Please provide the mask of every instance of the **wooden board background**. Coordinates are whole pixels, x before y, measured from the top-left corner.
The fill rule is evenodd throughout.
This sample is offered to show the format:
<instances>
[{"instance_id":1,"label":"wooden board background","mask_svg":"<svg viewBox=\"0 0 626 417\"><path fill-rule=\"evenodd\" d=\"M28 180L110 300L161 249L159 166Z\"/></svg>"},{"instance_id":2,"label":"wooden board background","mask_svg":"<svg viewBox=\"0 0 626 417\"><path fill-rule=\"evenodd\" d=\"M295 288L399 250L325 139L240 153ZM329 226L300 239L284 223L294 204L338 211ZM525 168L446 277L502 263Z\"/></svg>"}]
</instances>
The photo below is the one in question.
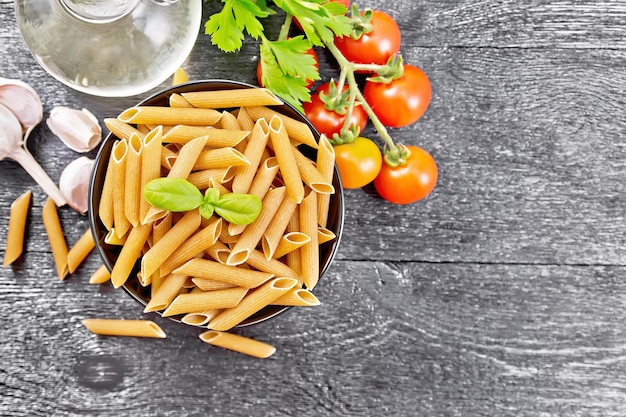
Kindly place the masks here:
<instances>
[{"instance_id":1,"label":"wooden board background","mask_svg":"<svg viewBox=\"0 0 626 417\"><path fill-rule=\"evenodd\" d=\"M619 1L565 0L531 1L365 1L357 4L383 9L397 19L403 34L402 52L406 61L422 67L432 80L433 100L424 118L414 125L391 132L398 142L422 146L435 155L441 176L435 192L421 203L399 207L381 201L370 188L346 191L346 218L343 240L337 258L318 288L323 307L293 311L240 333L274 344L278 350L274 357L261 361L203 345L197 338L198 331L149 314L169 335L164 341L97 337L86 332L80 321L87 317L144 318L138 305L121 291L87 284L88 277L101 264L95 253L65 282L58 281L40 217L45 195L15 162L0 161L0 254L4 254L9 205L23 191L32 188L34 195L24 257L12 267L0 269L0 416L198 416L626 416L625 244L626 76L626 3ZM54 106L87 107L100 119L113 116L145 96L106 100L75 92L49 77L36 63L22 41L16 27L12 1L0 0L0 77L18 78L30 83L42 97L45 118ZM202 33L185 67L191 79L228 78L254 83L258 54L255 42L247 42L240 54L222 55ZM77 154L64 148L43 123L32 136L28 146L54 180ZM59 211L70 244L88 228L88 220L66 207ZM336 76L336 70L322 57L323 77ZM218 9L217 1L205 4L205 16ZM279 20L269 22L268 32L277 33Z\"/></svg>"}]
</instances>

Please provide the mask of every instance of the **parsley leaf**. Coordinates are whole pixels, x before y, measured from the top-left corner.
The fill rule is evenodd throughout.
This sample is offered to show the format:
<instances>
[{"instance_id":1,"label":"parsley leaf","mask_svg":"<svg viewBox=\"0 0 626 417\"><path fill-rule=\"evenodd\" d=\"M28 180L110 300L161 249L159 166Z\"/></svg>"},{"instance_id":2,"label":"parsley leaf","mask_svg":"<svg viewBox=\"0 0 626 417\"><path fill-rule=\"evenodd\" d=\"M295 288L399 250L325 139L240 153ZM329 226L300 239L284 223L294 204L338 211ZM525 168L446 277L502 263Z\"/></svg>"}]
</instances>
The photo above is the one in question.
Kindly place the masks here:
<instances>
[{"instance_id":1,"label":"parsley leaf","mask_svg":"<svg viewBox=\"0 0 626 417\"><path fill-rule=\"evenodd\" d=\"M224 6L221 11L212 15L205 25L205 33L211 36L213 45L226 52L235 52L241 48L244 37L244 30L251 36L256 39L262 36L264 28L258 19L267 17L270 13L267 8L261 8L253 0L222 0Z\"/></svg>"}]
</instances>

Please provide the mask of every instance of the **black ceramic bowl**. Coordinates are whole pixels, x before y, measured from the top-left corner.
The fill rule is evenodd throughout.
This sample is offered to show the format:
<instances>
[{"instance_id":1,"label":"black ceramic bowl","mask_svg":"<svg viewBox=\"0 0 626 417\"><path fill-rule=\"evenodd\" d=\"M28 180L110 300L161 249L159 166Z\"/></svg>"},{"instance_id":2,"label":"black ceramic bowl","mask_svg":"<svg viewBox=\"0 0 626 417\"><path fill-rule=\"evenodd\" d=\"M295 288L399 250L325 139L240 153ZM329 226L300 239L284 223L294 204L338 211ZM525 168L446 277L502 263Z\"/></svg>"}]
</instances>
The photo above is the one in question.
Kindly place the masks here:
<instances>
[{"instance_id":1,"label":"black ceramic bowl","mask_svg":"<svg viewBox=\"0 0 626 417\"><path fill-rule=\"evenodd\" d=\"M89 219L97 250L105 266L111 271L120 251L120 246L109 245L104 242L107 231L97 214L108 161L114 141L119 138L110 133L103 142L97 155L90 183L89 196ZM336 167L332 183L336 191L331 198L327 228L336 234L335 240L320 245L320 278L324 275L335 255L342 235L344 212L343 190ZM205 80L178 85L164 90L137 104L144 106L168 106L170 94L197 91L256 88L255 86L239 82L224 80ZM140 285L136 275L140 265L139 258L130 277L123 287L126 291L140 303L145 306L150 299L150 287L144 287ZM258 323L274 317L288 309L288 307L270 305L250 317L237 327L242 327ZM307 124L311 129L316 139L320 136L312 124L299 112L289 104L285 104L278 106L272 106L274 110ZM299 149L308 157L315 159L316 150L302 144ZM172 316L173 320L180 321L181 316Z\"/></svg>"}]
</instances>

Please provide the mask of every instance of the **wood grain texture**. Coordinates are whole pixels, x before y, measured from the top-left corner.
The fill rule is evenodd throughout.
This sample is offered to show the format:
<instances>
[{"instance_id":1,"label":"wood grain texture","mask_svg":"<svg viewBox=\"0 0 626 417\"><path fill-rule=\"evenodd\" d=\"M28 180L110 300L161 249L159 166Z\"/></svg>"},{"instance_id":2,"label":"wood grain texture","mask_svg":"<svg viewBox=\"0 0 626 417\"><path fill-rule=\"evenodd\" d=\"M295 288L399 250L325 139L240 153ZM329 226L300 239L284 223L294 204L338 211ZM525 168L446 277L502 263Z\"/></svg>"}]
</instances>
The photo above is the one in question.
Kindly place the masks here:
<instances>
[{"instance_id":1,"label":"wood grain texture","mask_svg":"<svg viewBox=\"0 0 626 417\"><path fill-rule=\"evenodd\" d=\"M315 290L322 306L290 310L276 319L238 332L277 346L277 353L267 360L254 359L206 345L197 338L201 330L179 325L153 314L143 315L140 306L120 290L88 284L89 275L101 265L95 252L64 282L58 281L40 215L45 195L14 161L0 161L0 256L4 254L9 206L27 188L34 191L24 256L0 273L0 416L251 416L626 416L626 344L624 298L626 294L625 215L626 59L624 29L626 7L619 1L381 1L367 0L358 4L383 9L397 19L402 30L404 60L422 67L432 80L433 100L424 117L413 126L391 130L396 141L421 146L433 153L441 170L438 187L425 201L408 206L389 205L376 196L372 187L346 191L346 218L343 239L336 261ZM25 79L41 94L46 118L54 106L87 107L100 119L113 117L158 89L131 98L103 99L75 92L47 75L25 48L15 25L12 0L0 0L0 77ZM191 79L223 78L256 83L257 42L248 40L239 54L222 54L201 34L185 68ZM90 334L80 322L87 317L151 318L169 335L166 340L102 337ZM28 147L55 181L64 167L79 155L65 148L43 122L33 133ZM87 219L65 206L58 211L70 245L88 228ZM320 50L322 77L336 77L337 69ZM271 17L267 25L270 36L277 34L282 16ZM206 2L205 17L219 8L219 2ZM364 134L376 137L370 126Z\"/></svg>"}]
</instances>

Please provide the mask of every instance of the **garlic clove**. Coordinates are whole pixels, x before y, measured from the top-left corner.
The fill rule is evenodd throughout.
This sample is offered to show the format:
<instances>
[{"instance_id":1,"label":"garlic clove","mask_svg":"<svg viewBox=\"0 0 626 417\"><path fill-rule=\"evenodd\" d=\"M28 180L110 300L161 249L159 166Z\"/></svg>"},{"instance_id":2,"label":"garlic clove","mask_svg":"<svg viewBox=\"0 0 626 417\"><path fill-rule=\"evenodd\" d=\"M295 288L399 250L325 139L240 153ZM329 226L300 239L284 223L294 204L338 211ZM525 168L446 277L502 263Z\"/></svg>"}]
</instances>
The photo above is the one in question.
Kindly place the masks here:
<instances>
[{"instance_id":1,"label":"garlic clove","mask_svg":"<svg viewBox=\"0 0 626 417\"><path fill-rule=\"evenodd\" d=\"M88 209L88 194L89 184L94 163L94 160L84 156L78 158L71 162L64 168L59 181L59 188L68 205L77 211L81 214L85 214Z\"/></svg>"},{"instance_id":2,"label":"garlic clove","mask_svg":"<svg viewBox=\"0 0 626 417\"><path fill-rule=\"evenodd\" d=\"M77 152L87 152L93 149L100 143L102 136L102 130L96 117L87 109L78 110L65 107L55 107L46 122L51 131L69 148Z\"/></svg>"},{"instance_id":3,"label":"garlic clove","mask_svg":"<svg viewBox=\"0 0 626 417\"><path fill-rule=\"evenodd\" d=\"M7 157L11 157L14 151L14 149L21 146L23 142L22 129L19 121L13 112L6 106L0 103L0 161Z\"/></svg>"},{"instance_id":4,"label":"garlic clove","mask_svg":"<svg viewBox=\"0 0 626 417\"><path fill-rule=\"evenodd\" d=\"M29 85L19 80L0 77L0 104L4 105L13 112L21 124L23 132L27 138L33 128L41 122L43 118L43 107L39 96L35 90Z\"/></svg>"}]
</instances>

